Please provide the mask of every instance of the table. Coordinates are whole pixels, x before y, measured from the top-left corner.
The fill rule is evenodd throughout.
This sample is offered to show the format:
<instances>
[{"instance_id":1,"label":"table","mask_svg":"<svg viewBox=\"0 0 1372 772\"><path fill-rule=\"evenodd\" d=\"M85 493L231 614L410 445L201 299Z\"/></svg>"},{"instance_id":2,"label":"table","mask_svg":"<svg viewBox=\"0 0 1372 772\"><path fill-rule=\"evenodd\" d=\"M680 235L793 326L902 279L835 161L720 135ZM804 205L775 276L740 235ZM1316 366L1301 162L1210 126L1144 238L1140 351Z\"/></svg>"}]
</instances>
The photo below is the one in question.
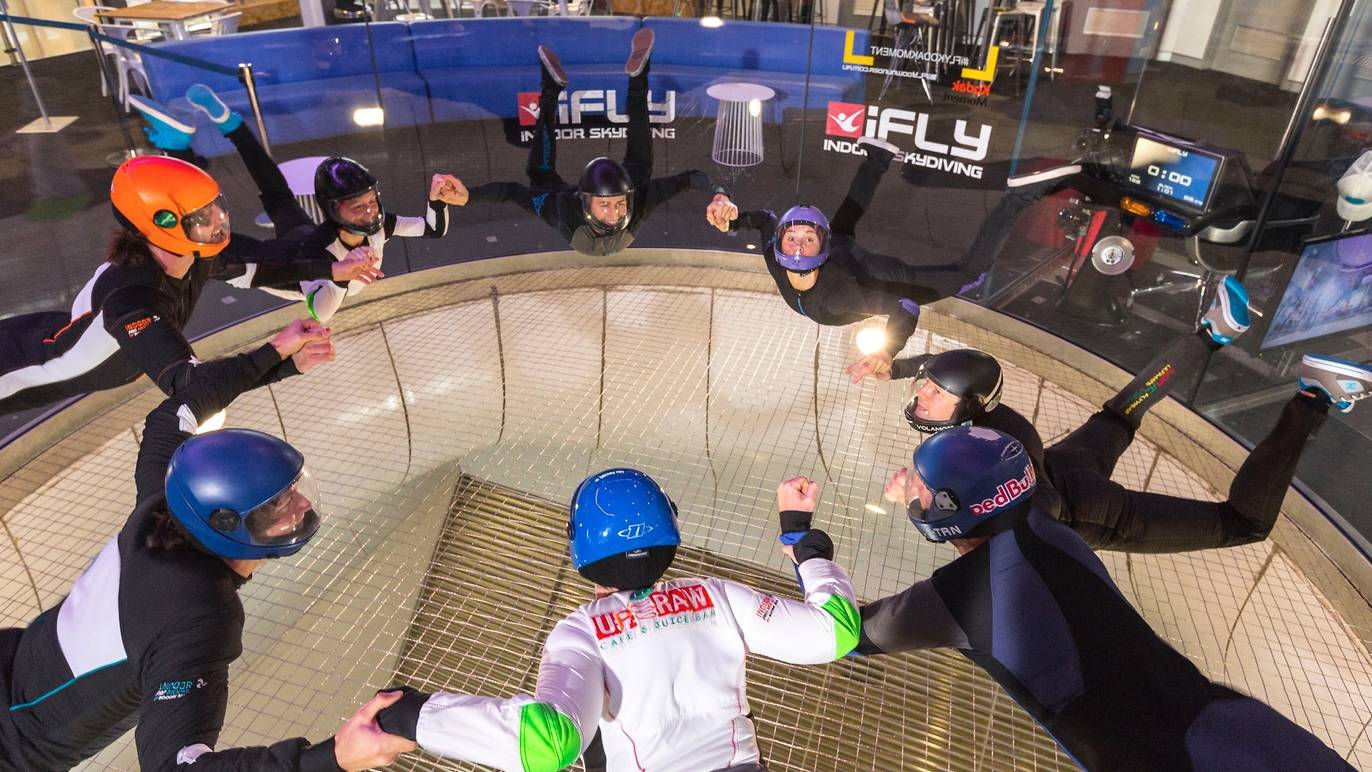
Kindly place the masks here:
<instances>
[{"instance_id":1,"label":"table","mask_svg":"<svg viewBox=\"0 0 1372 772\"><path fill-rule=\"evenodd\" d=\"M152 0L150 2L126 8L103 10L96 15L102 20L154 22L167 28L172 39L180 40L188 38L187 23L222 11L230 7L231 3L215 0L184 2L169 0Z\"/></svg>"},{"instance_id":2,"label":"table","mask_svg":"<svg viewBox=\"0 0 1372 772\"><path fill-rule=\"evenodd\" d=\"M764 156L762 132L762 103L774 97L776 93L772 88L758 84L742 82L730 82L711 85L707 89L707 95L719 101L712 154L713 161L724 166L739 168L761 164Z\"/></svg>"}]
</instances>

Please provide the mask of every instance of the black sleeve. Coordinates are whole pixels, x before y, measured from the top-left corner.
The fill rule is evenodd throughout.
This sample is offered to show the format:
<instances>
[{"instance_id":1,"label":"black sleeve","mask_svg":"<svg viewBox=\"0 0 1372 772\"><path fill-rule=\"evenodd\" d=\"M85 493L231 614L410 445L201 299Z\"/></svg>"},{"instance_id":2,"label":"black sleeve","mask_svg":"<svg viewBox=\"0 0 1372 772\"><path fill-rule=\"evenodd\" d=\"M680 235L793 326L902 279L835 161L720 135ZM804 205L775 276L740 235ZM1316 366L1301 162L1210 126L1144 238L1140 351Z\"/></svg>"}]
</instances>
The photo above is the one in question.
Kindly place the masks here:
<instances>
[{"instance_id":1,"label":"black sleeve","mask_svg":"<svg viewBox=\"0 0 1372 772\"><path fill-rule=\"evenodd\" d=\"M919 373L920 369L933 355L928 353L896 359L892 362L890 375L892 380L900 380L913 378Z\"/></svg>"},{"instance_id":2,"label":"black sleeve","mask_svg":"<svg viewBox=\"0 0 1372 772\"><path fill-rule=\"evenodd\" d=\"M176 395L165 400L150 412L146 418L135 469L137 500L141 502L150 496L162 494L168 465L173 454L180 445L193 434L197 426L207 418L223 410L245 391L299 373L291 360L281 361L275 349L268 343L254 352L200 365L197 369L212 368L216 365L246 357L275 362L260 372L254 366L215 368L222 371L224 377L197 377Z\"/></svg>"},{"instance_id":3,"label":"black sleeve","mask_svg":"<svg viewBox=\"0 0 1372 772\"><path fill-rule=\"evenodd\" d=\"M332 739L314 746L302 738L287 739L269 746L213 750L223 725L228 698L229 665L241 652L241 625L228 625L221 617L203 616L170 623L146 656L143 670L144 694L135 736L140 768L146 772L170 770L278 770L282 772L338 771Z\"/></svg>"},{"instance_id":4,"label":"black sleeve","mask_svg":"<svg viewBox=\"0 0 1372 772\"><path fill-rule=\"evenodd\" d=\"M332 278L333 258L326 254L318 254L305 249L301 241L282 239L262 241L235 233L230 240L234 249L228 249L213 258L209 276L243 288L290 284L302 281Z\"/></svg>"},{"instance_id":5,"label":"black sleeve","mask_svg":"<svg viewBox=\"0 0 1372 772\"><path fill-rule=\"evenodd\" d=\"M764 242L769 242L773 237L777 222L777 216L769 210L753 210L740 212L739 217L730 223L730 232L748 229L758 231L762 236Z\"/></svg>"},{"instance_id":6,"label":"black sleeve","mask_svg":"<svg viewBox=\"0 0 1372 772\"><path fill-rule=\"evenodd\" d=\"M417 723L422 707L433 694L421 692L410 687L397 687L379 691L383 692L400 690L405 693L398 701L383 709L377 715L377 721L382 730L389 734L400 736L417 742Z\"/></svg>"},{"instance_id":7,"label":"black sleeve","mask_svg":"<svg viewBox=\"0 0 1372 772\"><path fill-rule=\"evenodd\" d=\"M867 655L944 647L967 648L967 638L950 613L930 581L926 580L915 584L903 592L867 604L861 607L862 626L857 652Z\"/></svg>"},{"instance_id":8,"label":"black sleeve","mask_svg":"<svg viewBox=\"0 0 1372 772\"><path fill-rule=\"evenodd\" d=\"M581 220L581 212L575 193L567 191L541 191L513 182L494 182L469 188L469 204L478 203L512 202L543 220L548 225L556 229L569 241Z\"/></svg>"},{"instance_id":9,"label":"black sleeve","mask_svg":"<svg viewBox=\"0 0 1372 772\"><path fill-rule=\"evenodd\" d=\"M172 323L173 316L166 300L150 288L133 285L113 292L102 307L105 328L118 344L122 353L165 393L173 396L204 381L243 379L250 385L259 383L269 370L281 362L279 355L268 345L252 352L201 363L195 362L193 350L179 328Z\"/></svg>"},{"instance_id":10,"label":"black sleeve","mask_svg":"<svg viewBox=\"0 0 1372 772\"><path fill-rule=\"evenodd\" d=\"M670 176L654 179L648 184L643 206L642 217L646 217L659 205L687 190L693 190L713 193L727 193L724 188L715 184L708 175L699 170L687 170Z\"/></svg>"},{"instance_id":11,"label":"black sleeve","mask_svg":"<svg viewBox=\"0 0 1372 772\"><path fill-rule=\"evenodd\" d=\"M899 297L884 287L861 282L854 279L835 286L825 298L825 307L835 314L864 314L869 316L886 315L885 335L887 343L884 349L891 357L901 351L916 328L919 319L918 306L913 300Z\"/></svg>"}]
</instances>

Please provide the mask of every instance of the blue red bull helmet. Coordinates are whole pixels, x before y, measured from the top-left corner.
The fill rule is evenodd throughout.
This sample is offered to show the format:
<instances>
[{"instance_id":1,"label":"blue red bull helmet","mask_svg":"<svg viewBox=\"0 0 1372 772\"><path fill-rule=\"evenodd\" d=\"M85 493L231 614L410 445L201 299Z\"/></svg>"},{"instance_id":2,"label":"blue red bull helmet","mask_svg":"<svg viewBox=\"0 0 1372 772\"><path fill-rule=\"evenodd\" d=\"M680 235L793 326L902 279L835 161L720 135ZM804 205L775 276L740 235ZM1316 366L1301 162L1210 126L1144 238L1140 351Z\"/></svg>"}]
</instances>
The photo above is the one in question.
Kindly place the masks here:
<instances>
[{"instance_id":1,"label":"blue red bull helmet","mask_svg":"<svg viewBox=\"0 0 1372 772\"><path fill-rule=\"evenodd\" d=\"M978 529L999 516L1019 509L1030 500L1037 486L1036 475L1031 458L1020 442L994 429L966 425L946 429L924 441L914 453L914 470L931 495L928 509L918 496L908 504L907 514L912 524L931 542L976 537Z\"/></svg>"},{"instance_id":2,"label":"blue red bull helmet","mask_svg":"<svg viewBox=\"0 0 1372 772\"><path fill-rule=\"evenodd\" d=\"M786 270L801 273L807 273L818 268L827 260L830 236L830 227L827 217L817 207L801 205L793 207L787 210L778 222L773 241L773 251L776 259ZM808 226L814 231L813 246L807 247L802 243L788 243L785 238L786 232L796 226ZM805 252L815 252L806 256Z\"/></svg>"}]
</instances>

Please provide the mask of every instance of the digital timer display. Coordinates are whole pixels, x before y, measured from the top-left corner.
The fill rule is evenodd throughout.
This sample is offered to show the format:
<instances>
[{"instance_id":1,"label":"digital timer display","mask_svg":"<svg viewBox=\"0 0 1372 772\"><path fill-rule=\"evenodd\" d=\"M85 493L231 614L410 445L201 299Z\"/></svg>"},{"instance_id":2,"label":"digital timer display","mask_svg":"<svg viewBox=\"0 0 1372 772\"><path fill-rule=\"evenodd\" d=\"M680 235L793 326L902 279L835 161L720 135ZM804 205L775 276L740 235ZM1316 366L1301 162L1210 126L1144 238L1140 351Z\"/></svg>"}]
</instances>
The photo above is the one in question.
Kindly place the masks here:
<instances>
[{"instance_id":1,"label":"digital timer display","mask_svg":"<svg viewBox=\"0 0 1372 772\"><path fill-rule=\"evenodd\" d=\"M1193 150L1165 144L1143 136L1137 136L1128 173L1128 181L1131 185L1173 202L1204 211L1221 161L1216 157Z\"/></svg>"}]
</instances>

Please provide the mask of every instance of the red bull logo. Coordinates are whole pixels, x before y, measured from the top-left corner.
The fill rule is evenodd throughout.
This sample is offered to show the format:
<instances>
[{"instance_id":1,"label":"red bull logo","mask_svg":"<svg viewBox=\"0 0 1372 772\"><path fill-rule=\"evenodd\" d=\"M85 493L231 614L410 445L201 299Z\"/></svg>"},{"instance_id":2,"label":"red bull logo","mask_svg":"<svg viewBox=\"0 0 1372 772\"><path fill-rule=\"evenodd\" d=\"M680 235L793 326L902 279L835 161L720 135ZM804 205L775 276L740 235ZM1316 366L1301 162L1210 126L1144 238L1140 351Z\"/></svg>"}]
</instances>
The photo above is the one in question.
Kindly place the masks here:
<instances>
[{"instance_id":1,"label":"red bull logo","mask_svg":"<svg viewBox=\"0 0 1372 772\"><path fill-rule=\"evenodd\" d=\"M1036 477L1032 463L1025 465L1023 475L1019 478L1011 479L1001 483L997 486L995 495L980 502L972 504L970 508L974 515L982 515L989 514L1014 502L1034 488L1036 481Z\"/></svg>"}]
</instances>

